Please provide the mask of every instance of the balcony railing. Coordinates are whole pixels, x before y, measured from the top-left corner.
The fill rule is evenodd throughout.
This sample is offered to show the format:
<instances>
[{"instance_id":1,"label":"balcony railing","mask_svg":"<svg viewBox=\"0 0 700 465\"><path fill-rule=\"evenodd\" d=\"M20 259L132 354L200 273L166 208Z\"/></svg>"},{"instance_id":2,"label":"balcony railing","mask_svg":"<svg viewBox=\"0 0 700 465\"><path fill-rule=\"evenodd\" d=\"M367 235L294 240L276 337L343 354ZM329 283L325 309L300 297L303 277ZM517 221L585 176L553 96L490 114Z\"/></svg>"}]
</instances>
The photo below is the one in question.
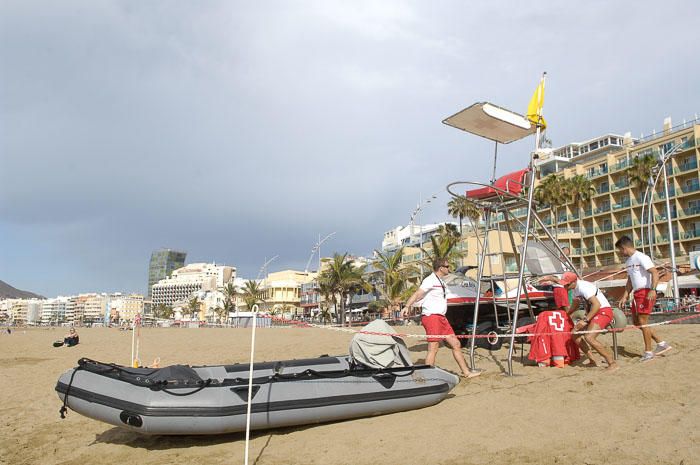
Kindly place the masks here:
<instances>
[{"instance_id":1,"label":"balcony railing","mask_svg":"<svg viewBox=\"0 0 700 465\"><path fill-rule=\"evenodd\" d=\"M606 184L606 185L599 186L596 191L597 191L597 195L607 193L611 190L610 189L609 185Z\"/></svg>"},{"instance_id":2,"label":"balcony railing","mask_svg":"<svg viewBox=\"0 0 700 465\"><path fill-rule=\"evenodd\" d=\"M610 205L606 204L606 205L601 206L603 207L596 208L594 212L597 214L607 212L611 210L611 209Z\"/></svg>"},{"instance_id":3,"label":"balcony railing","mask_svg":"<svg viewBox=\"0 0 700 465\"><path fill-rule=\"evenodd\" d=\"M558 235L569 234L579 234L581 230L577 227L572 227L570 228L557 228L557 233Z\"/></svg>"},{"instance_id":4,"label":"balcony railing","mask_svg":"<svg viewBox=\"0 0 700 465\"><path fill-rule=\"evenodd\" d=\"M698 165L697 161L698 160L694 159L689 162L680 164L678 167L679 171L682 172L687 171L693 169L697 169Z\"/></svg>"},{"instance_id":5,"label":"balcony railing","mask_svg":"<svg viewBox=\"0 0 700 465\"><path fill-rule=\"evenodd\" d=\"M629 199L626 199L621 202L614 205L613 204L613 209L616 210L624 208L627 208L631 206L631 203Z\"/></svg>"},{"instance_id":6,"label":"balcony railing","mask_svg":"<svg viewBox=\"0 0 700 465\"><path fill-rule=\"evenodd\" d=\"M630 165L629 164L628 160L624 160L622 161L617 163L611 167L611 172L613 172L621 170L626 168Z\"/></svg>"},{"instance_id":7,"label":"balcony railing","mask_svg":"<svg viewBox=\"0 0 700 465\"><path fill-rule=\"evenodd\" d=\"M681 187L682 192L685 193L694 192L700 190L700 183L697 179L692 182Z\"/></svg>"},{"instance_id":8,"label":"balcony railing","mask_svg":"<svg viewBox=\"0 0 700 465\"><path fill-rule=\"evenodd\" d=\"M685 231L683 232L682 237L684 239L690 239L700 237L700 229L693 229L695 230Z\"/></svg>"},{"instance_id":9,"label":"balcony railing","mask_svg":"<svg viewBox=\"0 0 700 465\"><path fill-rule=\"evenodd\" d=\"M607 224L600 227L596 227L595 229L595 233L600 233L612 231L612 224Z\"/></svg>"},{"instance_id":10,"label":"balcony railing","mask_svg":"<svg viewBox=\"0 0 700 465\"><path fill-rule=\"evenodd\" d=\"M659 192L654 195L654 199L658 201L659 200L665 200L666 196L665 195L665 191L660 191L662 192ZM673 186L669 186L669 198L674 197L676 193L675 191L675 187Z\"/></svg>"},{"instance_id":11,"label":"balcony railing","mask_svg":"<svg viewBox=\"0 0 700 465\"><path fill-rule=\"evenodd\" d=\"M592 214L592 210L590 209L586 209L585 211L584 209L583 216L586 217L591 216Z\"/></svg>"},{"instance_id":12,"label":"balcony railing","mask_svg":"<svg viewBox=\"0 0 700 465\"><path fill-rule=\"evenodd\" d=\"M586 178L591 179L608 173L608 169L606 168L600 168L598 169L592 170L586 173Z\"/></svg>"},{"instance_id":13,"label":"balcony railing","mask_svg":"<svg viewBox=\"0 0 700 465\"><path fill-rule=\"evenodd\" d=\"M590 235L592 235L594 231L594 228L592 227L585 227L584 230L585 234Z\"/></svg>"},{"instance_id":14,"label":"balcony railing","mask_svg":"<svg viewBox=\"0 0 700 465\"><path fill-rule=\"evenodd\" d=\"M690 208L682 209L681 217L692 216L700 214L700 207L692 207L694 208Z\"/></svg>"},{"instance_id":15,"label":"balcony railing","mask_svg":"<svg viewBox=\"0 0 700 465\"><path fill-rule=\"evenodd\" d=\"M615 226L616 231L617 230L624 229L632 227L632 221L627 221L619 223L618 222Z\"/></svg>"},{"instance_id":16,"label":"balcony railing","mask_svg":"<svg viewBox=\"0 0 700 465\"><path fill-rule=\"evenodd\" d=\"M615 191L628 188L630 184L629 181L625 181L627 182L616 183L613 185L612 190Z\"/></svg>"}]
</instances>

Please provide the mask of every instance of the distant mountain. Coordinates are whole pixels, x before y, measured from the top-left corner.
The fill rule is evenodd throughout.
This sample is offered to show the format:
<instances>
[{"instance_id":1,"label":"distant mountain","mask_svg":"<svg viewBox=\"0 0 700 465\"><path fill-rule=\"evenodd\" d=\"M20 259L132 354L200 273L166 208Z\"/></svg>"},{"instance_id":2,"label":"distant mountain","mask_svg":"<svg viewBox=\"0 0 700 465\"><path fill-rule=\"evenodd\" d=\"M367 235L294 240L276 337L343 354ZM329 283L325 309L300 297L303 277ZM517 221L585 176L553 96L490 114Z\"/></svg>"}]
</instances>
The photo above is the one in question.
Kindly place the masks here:
<instances>
[{"instance_id":1,"label":"distant mountain","mask_svg":"<svg viewBox=\"0 0 700 465\"><path fill-rule=\"evenodd\" d=\"M36 298L43 299L44 297L40 295L30 292L17 289L1 280L0 281L0 299L15 298Z\"/></svg>"}]
</instances>

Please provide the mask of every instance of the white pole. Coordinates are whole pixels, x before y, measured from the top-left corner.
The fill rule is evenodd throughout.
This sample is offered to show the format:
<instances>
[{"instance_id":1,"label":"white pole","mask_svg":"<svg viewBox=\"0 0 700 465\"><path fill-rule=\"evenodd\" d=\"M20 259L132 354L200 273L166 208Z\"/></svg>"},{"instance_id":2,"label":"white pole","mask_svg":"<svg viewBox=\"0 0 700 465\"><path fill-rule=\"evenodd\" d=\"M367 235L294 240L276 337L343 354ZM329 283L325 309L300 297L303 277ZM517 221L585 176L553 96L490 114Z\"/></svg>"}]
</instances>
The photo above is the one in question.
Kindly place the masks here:
<instances>
[{"instance_id":1,"label":"white pole","mask_svg":"<svg viewBox=\"0 0 700 465\"><path fill-rule=\"evenodd\" d=\"M251 408L253 378L254 360L255 340L256 324L258 308L258 304L255 304L252 309L252 319L253 317L252 326L251 349L249 374L248 393L247 403L246 426L245 458L244 461L245 465L248 465L250 430Z\"/></svg>"},{"instance_id":2,"label":"white pole","mask_svg":"<svg viewBox=\"0 0 700 465\"><path fill-rule=\"evenodd\" d=\"M535 150L531 156L529 167L530 167L530 180L528 194L528 206L520 261L517 292L515 307L512 322L512 329L508 354L508 375L513 376L512 360L515 342L514 344L521 298L524 289L523 282L525 262L528 246L528 238L530 231L532 216L533 198L535 183L535 160L538 156L539 148L540 150L539 141L541 133L541 122L539 119L542 108L539 108L537 114L538 118L535 143ZM544 84L546 77L546 73L543 73L541 83L543 93L544 91Z\"/></svg>"},{"instance_id":3,"label":"white pole","mask_svg":"<svg viewBox=\"0 0 700 465\"><path fill-rule=\"evenodd\" d=\"M666 162L671 163L670 165L672 168L671 155L677 150L675 149L664 155L661 167L663 174L666 212L670 254L672 270L672 278L673 288L672 292L674 301L674 306L678 308L680 301L677 275L677 271L675 251L675 242L673 236L673 228L670 205L668 179L666 168Z\"/></svg>"},{"instance_id":4,"label":"white pole","mask_svg":"<svg viewBox=\"0 0 700 465\"><path fill-rule=\"evenodd\" d=\"M132 337L131 352L131 356L130 361L128 365L133 367L134 363L135 348L136 326L136 318L135 316L132 322Z\"/></svg>"}]
</instances>

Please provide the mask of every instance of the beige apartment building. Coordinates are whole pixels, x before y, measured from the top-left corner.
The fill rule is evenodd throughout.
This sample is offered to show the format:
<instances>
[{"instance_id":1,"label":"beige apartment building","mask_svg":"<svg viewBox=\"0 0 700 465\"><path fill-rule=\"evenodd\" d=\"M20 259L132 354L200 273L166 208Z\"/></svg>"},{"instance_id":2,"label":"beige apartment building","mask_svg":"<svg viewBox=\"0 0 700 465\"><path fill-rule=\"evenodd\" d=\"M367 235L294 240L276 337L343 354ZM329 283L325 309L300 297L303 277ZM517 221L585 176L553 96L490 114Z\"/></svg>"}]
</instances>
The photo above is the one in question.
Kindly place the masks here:
<instances>
[{"instance_id":1,"label":"beige apartment building","mask_svg":"<svg viewBox=\"0 0 700 465\"><path fill-rule=\"evenodd\" d=\"M675 149L674 154L667 165L669 195L675 251L679 262L687 262L689 253L700 249L700 183L698 165L700 126L697 120L673 128L668 118L662 132L639 140L634 140L627 136L608 134L595 139L558 148L543 156L537 161L538 183L551 173L566 178L581 174L592 181L595 191L591 201L580 207L565 205L556 213L547 208L537 211L545 224L557 228L559 241L570 245L574 262L577 266L582 258L583 269L594 269L621 263L614 250L614 243L623 235L630 236L640 248L642 244L641 227L644 223L644 243L648 245L647 220L643 220L644 190L636 188L631 184L628 169L635 157L651 154L658 157ZM661 175L653 193L651 237L654 257L659 264L670 261L670 236L667 223L663 175Z\"/></svg>"},{"instance_id":2,"label":"beige apartment building","mask_svg":"<svg viewBox=\"0 0 700 465\"><path fill-rule=\"evenodd\" d=\"M302 314L303 310L301 304L301 285L312 282L316 277L316 272L307 272L292 270L285 270L268 274L261 283L261 287L263 291L262 299L265 301L260 304L261 311L275 311L295 315Z\"/></svg>"}]
</instances>

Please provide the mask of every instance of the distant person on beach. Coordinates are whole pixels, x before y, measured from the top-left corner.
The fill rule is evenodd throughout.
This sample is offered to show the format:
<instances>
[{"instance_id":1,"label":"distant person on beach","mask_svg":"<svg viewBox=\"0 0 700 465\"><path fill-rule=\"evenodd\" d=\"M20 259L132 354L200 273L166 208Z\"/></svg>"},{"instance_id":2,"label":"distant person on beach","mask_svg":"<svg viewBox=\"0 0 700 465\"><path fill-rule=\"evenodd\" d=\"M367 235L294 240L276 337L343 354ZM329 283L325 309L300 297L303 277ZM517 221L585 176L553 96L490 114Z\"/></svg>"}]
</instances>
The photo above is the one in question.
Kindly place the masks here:
<instances>
[{"instance_id":1,"label":"distant person on beach","mask_svg":"<svg viewBox=\"0 0 700 465\"><path fill-rule=\"evenodd\" d=\"M426 365L434 365L440 342L444 340L447 345L451 348L453 356L460 368L463 377L470 378L479 376L482 372L470 370L461 351L461 345L445 315L447 310L447 289L443 279L449 272L449 262L444 259L435 259L433 263L433 272L423 280L419 288L407 301L401 315L405 317L415 302L422 300L421 307L421 322L425 329L427 335L436 335L448 336L443 338L428 337L428 353L425 360Z\"/></svg>"},{"instance_id":2,"label":"distant person on beach","mask_svg":"<svg viewBox=\"0 0 700 465\"><path fill-rule=\"evenodd\" d=\"M597 288L595 284L578 278L574 272L566 272L557 282L567 290L572 290L574 299L578 298L587 307L586 316L575 324L574 331L598 331L607 327L613 319L613 311L607 299ZM595 349L605 360L608 365L607 370L615 370L619 368L613 357L612 353L597 339L599 332L590 332L590 333L574 335L574 339L589 360L591 366L598 366L591 349ZM568 310L569 315L577 307L573 305Z\"/></svg>"},{"instance_id":3,"label":"distant person on beach","mask_svg":"<svg viewBox=\"0 0 700 465\"><path fill-rule=\"evenodd\" d=\"M65 346L70 347L77 345L79 342L79 337L75 329L71 327L68 333L64 338L64 344Z\"/></svg>"},{"instance_id":4,"label":"distant person on beach","mask_svg":"<svg viewBox=\"0 0 700 465\"><path fill-rule=\"evenodd\" d=\"M655 330L647 326L650 314L654 307L656 299L656 288L659 281L659 273L650 257L635 249L632 239L627 236L623 236L614 244L620 256L627 258L625 264L628 276L625 290L619 302L619 308L625 308L630 294L632 294L631 311L634 325L641 326L645 352L641 358L642 362L650 361L656 356L667 352L673 348L666 342L660 339ZM657 343L656 348L652 351L652 339Z\"/></svg>"}]
</instances>

